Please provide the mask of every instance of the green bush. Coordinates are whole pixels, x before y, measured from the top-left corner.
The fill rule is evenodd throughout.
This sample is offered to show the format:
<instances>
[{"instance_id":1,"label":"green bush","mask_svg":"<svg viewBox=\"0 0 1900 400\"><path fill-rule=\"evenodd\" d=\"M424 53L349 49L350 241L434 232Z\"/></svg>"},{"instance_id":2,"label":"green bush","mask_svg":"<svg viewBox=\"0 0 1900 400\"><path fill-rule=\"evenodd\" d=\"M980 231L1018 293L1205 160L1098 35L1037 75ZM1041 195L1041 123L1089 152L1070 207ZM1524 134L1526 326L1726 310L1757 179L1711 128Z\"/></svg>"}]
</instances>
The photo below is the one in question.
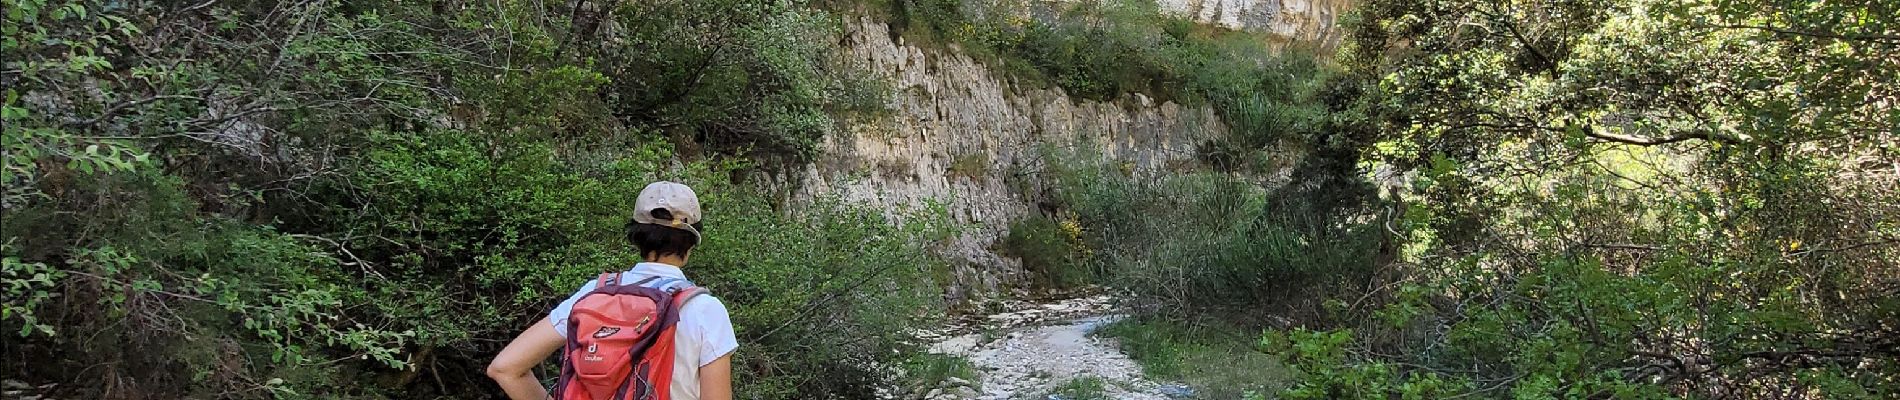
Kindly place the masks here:
<instances>
[{"instance_id":1,"label":"green bush","mask_svg":"<svg viewBox=\"0 0 1900 400\"><path fill-rule=\"evenodd\" d=\"M1024 267L1032 276L1036 284L1052 288L1072 288L1094 282L1096 277L1089 264L1092 252L1083 241L1079 223L1072 218L1059 221L1038 213L1012 223L1009 231L1002 241L1003 254L1021 259Z\"/></svg>"},{"instance_id":2,"label":"green bush","mask_svg":"<svg viewBox=\"0 0 1900 400\"><path fill-rule=\"evenodd\" d=\"M1348 347L1354 338L1351 330L1319 331L1294 329L1286 332L1269 332L1260 339L1261 346L1282 355L1298 374L1297 384L1278 393L1283 397L1291 399L1351 399L1438 398L1471 394L1475 388L1467 379L1421 370L1409 370L1393 364L1378 362L1362 362L1352 359ZM1637 398L1624 396L1631 393L1619 393L1618 398Z\"/></svg>"},{"instance_id":3,"label":"green bush","mask_svg":"<svg viewBox=\"0 0 1900 400\"><path fill-rule=\"evenodd\" d=\"M823 137L838 130L837 116L882 110L887 88L836 54L835 38L843 34L837 20L831 14L795 3L765 3L737 0L671 1L624 3L613 14L622 30L619 37L592 45L599 50L582 52L606 78L607 112L622 120L689 138L715 153L743 155L757 162L807 162L815 157Z\"/></svg>"},{"instance_id":4,"label":"green bush","mask_svg":"<svg viewBox=\"0 0 1900 400\"><path fill-rule=\"evenodd\" d=\"M1891 106L1864 99L1895 96L1892 43L1872 34L1895 29L1893 18L1858 17L1893 13L1893 4L1835 3L1789 8L1762 1L1553 1L1526 8L1447 1L1363 1L1351 23L1346 69L1370 84L1353 110L1369 117L1363 129L1379 141L1363 162L1391 177L1388 196L1400 200L1387 229L1401 241L1376 284L1340 302L1334 323L1270 334L1305 374L1289 397L1304 398L1890 398L1900 392L1894 323L1900 311L1893 272L1900 259L1893 221L1900 220L1895 164L1896 115ZM1352 86L1322 90L1351 98Z\"/></svg>"},{"instance_id":5,"label":"green bush","mask_svg":"<svg viewBox=\"0 0 1900 400\"><path fill-rule=\"evenodd\" d=\"M1100 377L1090 376L1078 376L1053 388L1047 397L1051 399L1072 400L1108 400L1107 382Z\"/></svg>"},{"instance_id":6,"label":"green bush","mask_svg":"<svg viewBox=\"0 0 1900 400\"><path fill-rule=\"evenodd\" d=\"M1381 238L1370 220L1352 221L1365 204L1351 201L1321 204L1317 192L1346 192L1342 187L1315 186L1312 193L1297 183L1272 194L1251 182L1225 174L1196 173L1150 178L1134 178L1121 174L1118 167L1086 153L1044 151L1048 175L1053 181L1056 203L1076 215L1087 246L1095 251L1090 264L1103 281L1138 294L1138 300L1158 303L1168 310L1246 309L1261 304L1302 305L1304 310L1317 310L1317 298L1342 285L1356 284L1372 273Z\"/></svg>"},{"instance_id":7,"label":"green bush","mask_svg":"<svg viewBox=\"0 0 1900 400\"><path fill-rule=\"evenodd\" d=\"M742 344L734 362L743 398L802 398L867 395L910 348L904 333L936 316L938 291L930 278L947 267L924 249L947 237L942 208L923 208L897 222L878 210L827 199L792 211L737 177L741 169L809 158L836 116L878 104L876 86L837 61L819 38L837 34L827 14L797 5L725 1L640 3L611 13L624 29L597 37L600 14L535 3L432 4L379 2L323 3L287 8L216 4L181 12L159 4L61 0L7 0L3 167L0 285L8 289L0 327L15 336L2 363L22 381L56 383L70 397L289 398L476 397L494 390L480 371L500 346L592 276L636 262L622 235L632 195L653 179L683 180L704 194L709 237L687 271L730 305Z\"/></svg>"},{"instance_id":8,"label":"green bush","mask_svg":"<svg viewBox=\"0 0 1900 400\"><path fill-rule=\"evenodd\" d=\"M933 324L942 315L941 290L931 278L950 266L927 249L952 237L947 213L938 205L918 209L902 217L902 224L886 218L883 210L827 198L790 217L771 210L765 196L733 197L726 201L708 204L709 210L727 210L726 221L708 225L707 252L695 254L692 268L703 272L695 276L731 304L743 350L736 357L743 398L799 398L868 395L871 390L893 384L893 367L920 350L910 337L915 329ZM734 194L747 193L740 187L726 187Z\"/></svg>"},{"instance_id":9,"label":"green bush","mask_svg":"<svg viewBox=\"0 0 1900 400\"><path fill-rule=\"evenodd\" d=\"M948 168L947 175L954 177L961 177L975 179L987 175L990 167L990 159L988 154L983 152L970 152L954 156Z\"/></svg>"},{"instance_id":10,"label":"green bush","mask_svg":"<svg viewBox=\"0 0 1900 400\"><path fill-rule=\"evenodd\" d=\"M911 356L902 363L907 388L935 388L951 378L955 378L974 384L978 382L978 372L974 364L965 358L957 356L937 353L920 352Z\"/></svg>"},{"instance_id":11,"label":"green bush","mask_svg":"<svg viewBox=\"0 0 1900 400\"><path fill-rule=\"evenodd\" d=\"M1096 335L1115 338L1121 350L1141 365L1144 373L1152 379L1179 382L1193 388L1198 398L1241 398L1248 393L1278 393L1293 381L1293 373L1278 357L1252 345L1254 332L1231 323L1209 318L1196 318L1186 315L1159 315L1125 319L1103 327Z\"/></svg>"},{"instance_id":12,"label":"green bush","mask_svg":"<svg viewBox=\"0 0 1900 400\"><path fill-rule=\"evenodd\" d=\"M26 311L8 315L7 326L22 322L22 350L40 355L33 371L61 375L62 366L82 360L113 360L121 366L92 373L128 382L142 392L190 397L230 396L221 383L248 382L263 394L291 395L308 392L314 383L295 380L342 354L362 363L337 371L344 376L359 367L374 369L396 368L406 363L401 348L419 341L434 340L434 333L398 326L366 324L361 315L337 312L359 304L358 270L330 253L323 240L223 217L200 215L197 202L187 197L183 180L148 171L81 177L72 189L107 201L90 205L86 214L59 213L39 206L8 210L8 221L1 233L18 247L7 247L9 287L32 282L48 283L26 297L10 297L8 308ZM20 265L37 265L30 280L15 272ZM86 236L84 247L58 248L77 236ZM191 382L220 383L199 387Z\"/></svg>"}]
</instances>

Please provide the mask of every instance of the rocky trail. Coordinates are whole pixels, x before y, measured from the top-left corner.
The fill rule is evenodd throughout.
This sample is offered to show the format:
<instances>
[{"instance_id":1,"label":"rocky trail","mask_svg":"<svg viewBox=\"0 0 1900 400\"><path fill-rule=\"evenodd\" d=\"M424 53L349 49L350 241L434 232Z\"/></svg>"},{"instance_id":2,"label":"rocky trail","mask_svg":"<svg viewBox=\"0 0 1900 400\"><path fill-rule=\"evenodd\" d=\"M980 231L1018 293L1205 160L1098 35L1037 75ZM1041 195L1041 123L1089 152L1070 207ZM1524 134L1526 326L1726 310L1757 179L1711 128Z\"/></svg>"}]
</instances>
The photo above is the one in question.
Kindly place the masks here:
<instances>
[{"instance_id":1,"label":"rocky trail","mask_svg":"<svg viewBox=\"0 0 1900 400\"><path fill-rule=\"evenodd\" d=\"M1062 385L1078 379L1091 377L1100 379L1107 399L1160 400L1190 396L1193 392L1185 386L1151 380L1144 376L1140 366L1121 352L1113 339L1092 336L1094 331L1124 317L1114 312L1110 295L1094 295L1038 304L1016 304L1015 310L966 320L950 329L950 333L926 338L938 340L930 347L929 352L964 357L973 364L979 377L974 383L952 378L918 397L931 400L964 399L1002 400L1007 399L1070 400L1050 392Z\"/></svg>"}]
</instances>

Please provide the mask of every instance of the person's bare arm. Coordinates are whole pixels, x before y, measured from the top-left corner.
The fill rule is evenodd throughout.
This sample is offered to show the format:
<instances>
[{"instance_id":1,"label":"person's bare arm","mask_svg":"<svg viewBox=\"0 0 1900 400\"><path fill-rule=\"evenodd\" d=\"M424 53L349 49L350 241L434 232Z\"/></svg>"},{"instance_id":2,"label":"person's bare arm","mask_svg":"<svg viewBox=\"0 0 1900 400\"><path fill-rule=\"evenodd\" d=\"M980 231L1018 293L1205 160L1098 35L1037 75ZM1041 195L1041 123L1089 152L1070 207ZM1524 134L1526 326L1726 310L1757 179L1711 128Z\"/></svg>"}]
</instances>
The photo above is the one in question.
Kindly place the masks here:
<instances>
[{"instance_id":1,"label":"person's bare arm","mask_svg":"<svg viewBox=\"0 0 1900 400\"><path fill-rule=\"evenodd\" d=\"M499 384L508 397L514 400L542 400L550 398L547 388L543 387L533 373L533 368L562 346L564 340L554 329L549 320L543 318L527 329L506 346L487 367L487 374Z\"/></svg>"},{"instance_id":2,"label":"person's bare arm","mask_svg":"<svg viewBox=\"0 0 1900 400\"><path fill-rule=\"evenodd\" d=\"M730 354L722 356L710 363L700 367L698 376L700 389L700 400L731 400L733 395L731 377Z\"/></svg>"}]
</instances>

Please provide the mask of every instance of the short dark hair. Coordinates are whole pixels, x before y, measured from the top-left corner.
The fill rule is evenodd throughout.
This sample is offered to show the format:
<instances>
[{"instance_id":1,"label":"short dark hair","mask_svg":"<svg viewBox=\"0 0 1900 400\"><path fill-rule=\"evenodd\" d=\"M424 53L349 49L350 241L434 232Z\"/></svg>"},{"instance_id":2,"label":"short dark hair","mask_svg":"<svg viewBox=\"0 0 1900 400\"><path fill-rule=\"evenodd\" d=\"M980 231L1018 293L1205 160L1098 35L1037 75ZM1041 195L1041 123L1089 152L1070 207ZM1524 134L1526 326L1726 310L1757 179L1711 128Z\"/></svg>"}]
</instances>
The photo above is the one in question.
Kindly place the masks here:
<instances>
[{"instance_id":1,"label":"short dark hair","mask_svg":"<svg viewBox=\"0 0 1900 400\"><path fill-rule=\"evenodd\" d=\"M634 222L630 221L626 227L626 236L628 240L640 253L643 258L670 255L686 256L687 252L697 245L700 238L692 232L667 226ZM703 232L702 223L693 223L694 230Z\"/></svg>"}]
</instances>

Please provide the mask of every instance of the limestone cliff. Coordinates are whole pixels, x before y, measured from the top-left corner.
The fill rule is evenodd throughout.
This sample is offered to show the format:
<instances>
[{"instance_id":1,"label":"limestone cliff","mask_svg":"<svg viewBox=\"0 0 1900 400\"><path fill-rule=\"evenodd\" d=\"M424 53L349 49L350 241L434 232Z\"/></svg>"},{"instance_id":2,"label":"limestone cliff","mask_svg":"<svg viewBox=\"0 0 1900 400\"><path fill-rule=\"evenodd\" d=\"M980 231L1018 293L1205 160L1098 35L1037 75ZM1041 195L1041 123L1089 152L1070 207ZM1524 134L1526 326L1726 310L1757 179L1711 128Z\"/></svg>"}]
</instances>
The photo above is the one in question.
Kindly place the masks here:
<instances>
[{"instance_id":1,"label":"limestone cliff","mask_svg":"<svg viewBox=\"0 0 1900 400\"><path fill-rule=\"evenodd\" d=\"M1343 35L1337 25L1338 17L1352 6L1351 0L1156 0L1163 11L1189 17L1199 22L1235 29L1267 33L1282 43L1298 42L1315 44L1323 48L1329 49L1337 46Z\"/></svg>"},{"instance_id":2,"label":"limestone cliff","mask_svg":"<svg viewBox=\"0 0 1900 400\"><path fill-rule=\"evenodd\" d=\"M848 20L840 42L846 57L892 84L888 116L852 123L844 133L828 135L820 159L787 176L802 198L831 194L843 195L844 199L902 211L934 200L944 205L955 221L966 228L944 251L959 264L948 294L954 299L993 290L1022 276L1020 261L996 254L997 241L1013 222L1036 212L1042 189L1034 174L1043 164L1038 148L1053 146L1100 154L1128 166L1136 176L1151 176L1195 164L1195 147L1204 140L1226 134L1227 128L1211 108L1156 101L1140 94L1130 94L1109 102L1083 100L1066 95L1061 89L1019 86L953 46L923 46L907 43L883 22L861 17ZM1309 10L1278 14L1253 27L1280 29L1278 24L1310 18L1325 20L1286 28L1296 37L1324 37L1330 33L1333 9ZM1226 24L1223 13L1206 20Z\"/></svg>"},{"instance_id":3,"label":"limestone cliff","mask_svg":"<svg viewBox=\"0 0 1900 400\"><path fill-rule=\"evenodd\" d=\"M1057 89L1024 88L997 78L990 67L954 49L926 48L909 44L891 35L886 24L863 18L846 24L845 54L871 71L884 74L893 87L889 117L855 124L848 134L830 135L820 160L805 167L798 186L805 196L838 192L850 200L902 209L933 200L943 203L956 221L969 227L946 251L961 263L952 297L962 290L992 288L1020 273L1020 262L996 255L991 248L1010 223L1034 211L1033 193L1022 193L1021 177L1010 176L1040 166L1036 150L1042 146L1084 147L1129 164L1144 174L1192 161L1195 146L1201 139L1226 132L1211 109L1154 101L1137 94L1110 103L1074 99Z\"/></svg>"}]
</instances>

